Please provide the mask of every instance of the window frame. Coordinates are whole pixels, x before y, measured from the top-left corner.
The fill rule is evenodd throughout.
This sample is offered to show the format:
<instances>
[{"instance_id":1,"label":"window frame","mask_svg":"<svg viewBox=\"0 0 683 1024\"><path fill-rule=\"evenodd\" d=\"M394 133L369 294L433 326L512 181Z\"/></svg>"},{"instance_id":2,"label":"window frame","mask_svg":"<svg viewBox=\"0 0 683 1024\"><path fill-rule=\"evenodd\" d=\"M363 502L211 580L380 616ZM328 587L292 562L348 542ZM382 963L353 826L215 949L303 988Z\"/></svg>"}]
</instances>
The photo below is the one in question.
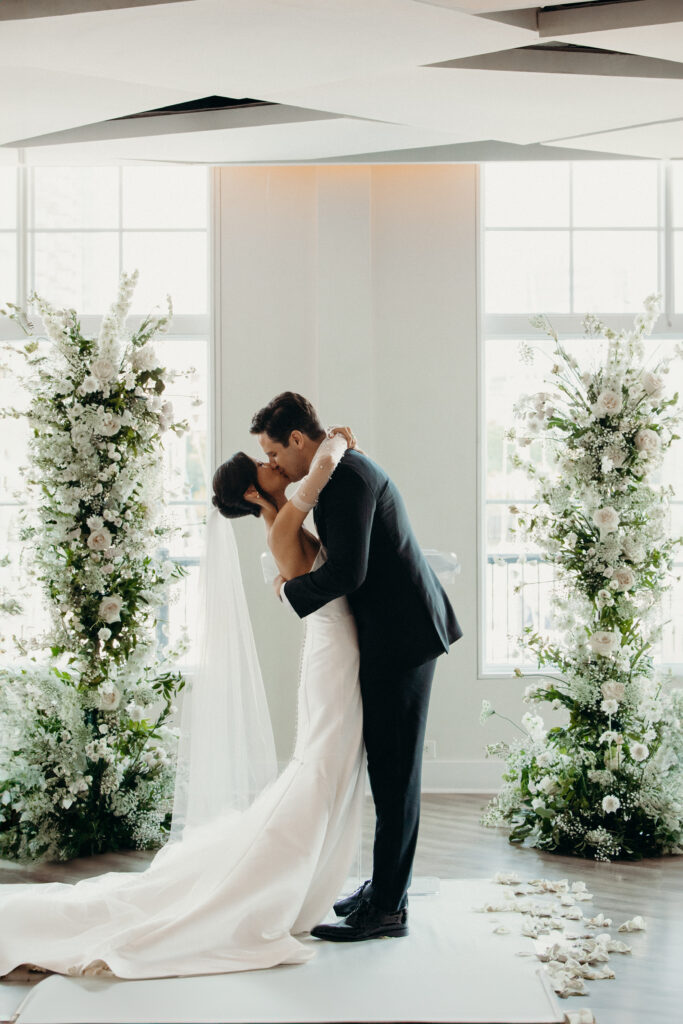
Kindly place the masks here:
<instances>
[{"instance_id":1,"label":"window frame","mask_svg":"<svg viewBox=\"0 0 683 1024\"><path fill-rule=\"evenodd\" d=\"M215 464L220 413L220 351L217 343L220 305L219 291L220 271L218 260L220 241L220 180L218 168L206 167L207 183L207 217L205 230L207 251L207 312L202 314L174 314L170 327L163 337L189 342L202 341L207 343L207 388L205 398L207 405L207 451L208 469ZM30 220L29 199L33 186L32 167L23 162L21 150L16 170L16 205L17 213L15 229L7 228L4 233L15 232L17 258L14 302L25 309L29 291L31 245L30 236L33 230ZM73 234L104 230L118 236L119 275L122 267L123 233L129 230L123 227L121 195L124 165L118 165L118 223L116 227L104 229L72 228ZM5 317L0 317L0 344L17 341L22 334L14 322ZM88 314L80 317L81 328L86 335L97 336L105 311L101 314ZM134 331L144 320L145 314L131 314L127 319L127 326ZM177 560L184 565L200 565L199 552L196 556L179 556ZM21 508L21 502L9 500L3 494L0 498L0 508ZM203 501L183 500L170 500L169 505L195 506L206 505ZM168 619L168 605L160 609L159 624L163 625ZM131 231L176 229L138 228ZM178 231L198 231L198 228L179 228ZM193 666L184 666L184 672L191 673ZM69 227L52 230L69 233ZM3 302L10 296L2 296ZM113 291L111 301L116 299Z\"/></svg>"},{"instance_id":2,"label":"window frame","mask_svg":"<svg viewBox=\"0 0 683 1024\"><path fill-rule=\"evenodd\" d=\"M529 504L523 499L491 499L487 497L487 412L486 347L489 340L507 340L513 343L530 339L534 331L529 322L529 317L542 310L521 314L486 314L484 293L486 230L526 230L522 228L487 229L485 225L484 194L485 165L477 165L475 211L477 246L477 390L479 411L477 429L477 548L478 552L477 649L477 678L483 680L507 678L513 673L514 665L492 665L486 661L488 619L486 572L495 553L488 552L486 517L488 505L499 503ZM662 313L650 337L663 340L683 340L683 313L675 313L674 233L683 229L674 227L673 165L671 160L660 160L658 164L658 289L663 296ZM582 322L585 314L564 314L552 313L549 317L561 340L583 336ZM634 314L615 314L607 311L594 313L596 317L603 319L615 330L632 328ZM683 681L683 663L662 663L658 667L665 671L670 668L676 680ZM516 665L527 675L542 674L542 670L524 663ZM569 223L568 232L600 230L600 226L575 228ZM683 550L680 550L674 569L683 569ZM683 493L670 504L683 506ZM575 161L566 161L570 166L570 197L572 184L571 169ZM570 280L570 297L573 301L573 280ZM570 275L573 271L573 262L570 258ZM554 229L530 228L529 231ZM620 230L612 227L603 230Z\"/></svg>"}]
</instances>

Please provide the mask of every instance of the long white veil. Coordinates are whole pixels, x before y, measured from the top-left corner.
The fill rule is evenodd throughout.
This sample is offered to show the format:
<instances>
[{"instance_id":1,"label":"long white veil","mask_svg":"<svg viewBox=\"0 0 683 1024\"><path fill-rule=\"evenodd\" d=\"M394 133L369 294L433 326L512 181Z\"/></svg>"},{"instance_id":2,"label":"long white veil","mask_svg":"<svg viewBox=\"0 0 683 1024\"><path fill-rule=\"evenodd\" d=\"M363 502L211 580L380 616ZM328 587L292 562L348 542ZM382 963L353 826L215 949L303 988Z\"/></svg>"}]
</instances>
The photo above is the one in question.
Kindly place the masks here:
<instances>
[{"instance_id":1,"label":"long white veil","mask_svg":"<svg viewBox=\"0 0 683 1024\"><path fill-rule=\"evenodd\" d=\"M205 548L200 567L199 593L192 638L196 673L182 692L183 698L171 841L181 839L185 828L200 825L227 811L244 809L277 776L277 762L272 728L245 595L232 523L212 507L207 516Z\"/></svg>"}]
</instances>

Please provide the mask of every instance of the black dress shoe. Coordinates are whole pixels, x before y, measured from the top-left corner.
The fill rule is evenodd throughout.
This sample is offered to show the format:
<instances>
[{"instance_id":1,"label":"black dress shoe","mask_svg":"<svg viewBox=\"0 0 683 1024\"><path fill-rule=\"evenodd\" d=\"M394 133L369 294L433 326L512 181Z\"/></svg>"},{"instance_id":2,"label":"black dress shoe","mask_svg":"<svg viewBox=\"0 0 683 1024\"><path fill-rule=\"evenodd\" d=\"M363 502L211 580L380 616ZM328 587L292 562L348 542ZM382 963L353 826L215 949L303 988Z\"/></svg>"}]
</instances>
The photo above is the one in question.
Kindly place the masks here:
<instances>
[{"instance_id":1,"label":"black dress shoe","mask_svg":"<svg viewBox=\"0 0 683 1024\"><path fill-rule=\"evenodd\" d=\"M390 937L399 937L407 935L409 931L407 922L408 912L406 906L394 913L387 913L376 907L369 900L362 900L357 910L348 915L344 921L330 924L321 924L311 929L311 935L324 940L339 942L347 942Z\"/></svg>"},{"instance_id":2,"label":"black dress shoe","mask_svg":"<svg viewBox=\"0 0 683 1024\"><path fill-rule=\"evenodd\" d=\"M350 895L339 900L334 903L333 908L336 915L340 917L345 917L357 909L361 902L365 891L370 884L370 878L362 883L362 885Z\"/></svg>"}]
</instances>

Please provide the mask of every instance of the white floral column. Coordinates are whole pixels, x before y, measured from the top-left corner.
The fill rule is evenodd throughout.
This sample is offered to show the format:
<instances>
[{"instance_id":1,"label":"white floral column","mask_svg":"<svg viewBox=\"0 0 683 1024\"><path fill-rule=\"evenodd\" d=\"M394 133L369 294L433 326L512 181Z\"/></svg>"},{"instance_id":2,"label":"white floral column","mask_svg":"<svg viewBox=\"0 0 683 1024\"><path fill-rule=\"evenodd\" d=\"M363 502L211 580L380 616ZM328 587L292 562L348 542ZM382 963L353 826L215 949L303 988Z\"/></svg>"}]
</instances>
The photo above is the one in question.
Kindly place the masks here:
<instances>
[{"instance_id":1,"label":"white floral column","mask_svg":"<svg viewBox=\"0 0 683 1024\"><path fill-rule=\"evenodd\" d=\"M31 398L27 414L30 429L27 505L30 511L21 537L32 550L35 577L47 598L52 620L51 634L34 644L43 650L14 668L0 670L0 726L5 737L0 749L0 857L58 859L135 845L155 845L163 840L172 797L175 732L167 724L182 677L173 666L173 651L162 661L154 633L159 606L166 601L169 584L183 569L158 554L171 529L162 522L163 498L160 473L163 432L184 430L163 395L169 376L151 339L166 330L172 313L147 318L133 334L126 333L125 323L138 273L122 276L117 300L103 319L98 339L83 337L75 309L56 309L35 294L28 306L40 315L48 337L32 337L21 352L28 368L22 380ZM32 336L33 327L24 311L11 305L9 314Z\"/></svg>"},{"instance_id":2,"label":"white floral column","mask_svg":"<svg viewBox=\"0 0 683 1024\"><path fill-rule=\"evenodd\" d=\"M520 642L554 673L541 675L525 689L525 701L567 709L568 724L547 730L540 715L524 715L523 739L488 745L487 752L507 759L503 789L490 805L484 823L509 825L511 841L603 860L683 851L683 690L667 691L649 653L661 633L661 600L672 581L674 551L683 539L667 537L666 524L670 487L655 484L652 478L665 450L678 438L678 395L667 396L665 380L673 355L649 367L643 339L651 331L658 314L658 296L646 299L645 314L636 317L632 332L615 332L589 314L584 321L585 336L606 341L604 361L583 369L561 342L545 317L534 320L554 341L553 363L547 390L521 399L516 410L523 424L507 434L520 445L514 461L536 481L536 504L526 513L512 506L520 530L537 545L557 571L553 639L526 628ZM544 475L528 456L529 445L539 437L555 451L553 471ZM496 713L490 704L483 702L482 721Z\"/></svg>"}]
</instances>

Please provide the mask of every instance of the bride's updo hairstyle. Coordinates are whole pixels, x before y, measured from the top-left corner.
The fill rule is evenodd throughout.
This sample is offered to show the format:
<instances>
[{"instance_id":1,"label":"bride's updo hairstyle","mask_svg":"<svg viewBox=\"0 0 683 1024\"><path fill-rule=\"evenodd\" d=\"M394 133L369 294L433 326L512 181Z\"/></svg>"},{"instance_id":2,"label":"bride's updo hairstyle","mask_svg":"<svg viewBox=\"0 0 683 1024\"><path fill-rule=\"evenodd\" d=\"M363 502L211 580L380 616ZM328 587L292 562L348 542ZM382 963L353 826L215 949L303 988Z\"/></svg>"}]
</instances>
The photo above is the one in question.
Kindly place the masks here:
<instances>
[{"instance_id":1,"label":"bride's updo hairstyle","mask_svg":"<svg viewBox=\"0 0 683 1024\"><path fill-rule=\"evenodd\" d=\"M213 491L212 503L225 518L237 518L249 515L260 516L261 510L259 506L246 500L243 496L246 490L251 486L255 487L260 496L277 508L275 500L259 486L256 466L253 460L243 452L238 452L218 467L214 474L212 483Z\"/></svg>"}]
</instances>

